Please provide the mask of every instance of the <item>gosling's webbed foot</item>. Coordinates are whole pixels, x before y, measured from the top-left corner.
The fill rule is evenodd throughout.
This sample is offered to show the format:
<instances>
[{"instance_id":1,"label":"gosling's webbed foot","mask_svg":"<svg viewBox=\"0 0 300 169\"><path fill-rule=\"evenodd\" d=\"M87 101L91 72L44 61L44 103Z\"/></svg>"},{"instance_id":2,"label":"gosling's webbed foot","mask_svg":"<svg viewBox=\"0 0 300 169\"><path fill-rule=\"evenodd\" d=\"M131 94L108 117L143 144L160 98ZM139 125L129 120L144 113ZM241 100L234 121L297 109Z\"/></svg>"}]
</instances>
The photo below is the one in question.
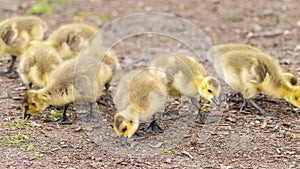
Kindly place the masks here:
<instances>
[{"instance_id":1,"label":"gosling's webbed foot","mask_svg":"<svg viewBox=\"0 0 300 169\"><path fill-rule=\"evenodd\" d=\"M263 109L259 110L255 108L241 107L239 111L244 111L252 113L257 113L257 110L259 114L264 116L277 117L278 115L273 113L267 112L264 110Z\"/></svg>"},{"instance_id":2,"label":"gosling's webbed foot","mask_svg":"<svg viewBox=\"0 0 300 169\"><path fill-rule=\"evenodd\" d=\"M147 133L148 132L163 133L164 132L162 128L157 124L156 120L152 120L148 127L145 129Z\"/></svg>"},{"instance_id":3,"label":"gosling's webbed foot","mask_svg":"<svg viewBox=\"0 0 300 169\"><path fill-rule=\"evenodd\" d=\"M268 112L263 110L264 111L259 111L260 114L264 116L273 117L279 117L279 115L275 113Z\"/></svg>"},{"instance_id":4,"label":"gosling's webbed foot","mask_svg":"<svg viewBox=\"0 0 300 169\"><path fill-rule=\"evenodd\" d=\"M134 133L131 137L131 139L136 140L134 141L141 140L148 138L146 136L142 136L136 133Z\"/></svg>"},{"instance_id":5,"label":"gosling's webbed foot","mask_svg":"<svg viewBox=\"0 0 300 169\"><path fill-rule=\"evenodd\" d=\"M255 113L257 112L258 111L252 108L249 108L245 106L244 107L242 106L239 110L240 112L243 111L254 113Z\"/></svg>"},{"instance_id":6,"label":"gosling's webbed foot","mask_svg":"<svg viewBox=\"0 0 300 169\"><path fill-rule=\"evenodd\" d=\"M70 119L69 121L69 118L65 117L60 117L60 118L56 120L56 122L62 125L71 125L73 123Z\"/></svg>"},{"instance_id":7,"label":"gosling's webbed foot","mask_svg":"<svg viewBox=\"0 0 300 169\"><path fill-rule=\"evenodd\" d=\"M248 107L248 103L246 99L243 99L243 102L241 106L239 111L244 111L254 113L257 111L254 109L252 109Z\"/></svg>"},{"instance_id":8,"label":"gosling's webbed foot","mask_svg":"<svg viewBox=\"0 0 300 169\"><path fill-rule=\"evenodd\" d=\"M274 117L278 117L280 115L277 114L268 112L263 109L254 102L254 100L250 99L248 100L250 104L251 104L258 110L261 115Z\"/></svg>"},{"instance_id":9,"label":"gosling's webbed foot","mask_svg":"<svg viewBox=\"0 0 300 169\"><path fill-rule=\"evenodd\" d=\"M147 138L149 138L145 136L141 136L136 133L135 133L129 138L132 139L135 141L142 140ZM121 147L122 145L123 147L127 145L127 143L128 137L120 136Z\"/></svg>"},{"instance_id":10,"label":"gosling's webbed foot","mask_svg":"<svg viewBox=\"0 0 300 169\"><path fill-rule=\"evenodd\" d=\"M82 118L80 119L84 122L97 122L98 121L94 115L95 114L90 114L89 112L89 114Z\"/></svg>"},{"instance_id":11,"label":"gosling's webbed foot","mask_svg":"<svg viewBox=\"0 0 300 169\"><path fill-rule=\"evenodd\" d=\"M208 117L205 113L201 112L201 110L199 107L198 113L196 118L196 122L200 124L209 124L214 123L218 120L217 119L210 117Z\"/></svg>"},{"instance_id":12,"label":"gosling's webbed foot","mask_svg":"<svg viewBox=\"0 0 300 169\"><path fill-rule=\"evenodd\" d=\"M178 119L178 115L170 114L164 114L161 116L161 120L165 121L170 120L174 120Z\"/></svg>"},{"instance_id":13,"label":"gosling's webbed foot","mask_svg":"<svg viewBox=\"0 0 300 169\"><path fill-rule=\"evenodd\" d=\"M2 76L12 79L18 78L18 76L17 72L13 71L5 70L7 71L1 72L1 74Z\"/></svg>"}]
</instances>

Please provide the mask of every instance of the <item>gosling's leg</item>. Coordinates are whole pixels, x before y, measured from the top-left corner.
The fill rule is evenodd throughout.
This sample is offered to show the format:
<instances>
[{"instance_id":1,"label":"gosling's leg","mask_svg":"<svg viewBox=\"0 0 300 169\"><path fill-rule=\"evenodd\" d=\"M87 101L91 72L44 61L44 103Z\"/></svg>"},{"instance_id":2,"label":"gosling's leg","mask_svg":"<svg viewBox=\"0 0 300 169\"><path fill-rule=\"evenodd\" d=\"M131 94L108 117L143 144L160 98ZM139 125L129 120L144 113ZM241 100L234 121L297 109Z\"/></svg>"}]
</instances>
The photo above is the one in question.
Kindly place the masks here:
<instances>
[{"instance_id":1,"label":"gosling's leg","mask_svg":"<svg viewBox=\"0 0 300 169\"><path fill-rule=\"evenodd\" d=\"M155 119L155 115L153 115L152 118L152 120L148 127L146 129L144 129L148 132L163 133L164 131L163 130L158 124Z\"/></svg>"},{"instance_id":2,"label":"gosling's leg","mask_svg":"<svg viewBox=\"0 0 300 169\"><path fill-rule=\"evenodd\" d=\"M30 82L28 85L28 89L32 89L32 85L34 85Z\"/></svg>"},{"instance_id":3,"label":"gosling's leg","mask_svg":"<svg viewBox=\"0 0 300 169\"><path fill-rule=\"evenodd\" d=\"M108 83L105 84L105 89L104 91L107 95L109 92L109 90L110 84Z\"/></svg>"},{"instance_id":4,"label":"gosling's leg","mask_svg":"<svg viewBox=\"0 0 300 169\"><path fill-rule=\"evenodd\" d=\"M8 68L5 72L2 72L2 74L9 78L16 78L18 77L17 73L13 70L15 62L17 57L13 55L11 55L11 59L12 57L10 64Z\"/></svg>"},{"instance_id":5,"label":"gosling's leg","mask_svg":"<svg viewBox=\"0 0 300 169\"><path fill-rule=\"evenodd\" d=\"M59 118L57 122L60 124L64 125L68 124L68 125L72 124L72 121L68 119L67 115L66 114L67 109L69 105L70 104L68 104L64 106L64 110L62 115L63 116Z\"/></svg>"},{"instance_id":6,"label":"gosling's leg","mask_svg":"<svg viewBox=\"0 0 300 169\"><path fill-rule=\"evenodd\" d=\"M261 114L265 116L277 116L277 115L273 113L267 112L256 104L254 101L255 100L249 99L248 98L248 102L257 109L260 113Z\"/></svg>"},{"instance_id":7,"label":"gosling's leg","mask_svg":"<svg viewBox=\"0 0 300 169\"><path fill-rule=\"evenodd\" d=\"M243 98L243 102L241 106L239 111L247 111L253 113L257 112L255 111L257 110L248 107L248 105L249 99L245 99L242 97Z\"/></svg>"},{"instance_id":8,"label":"gosling's leg","mask_svg":"<svg viewBox=\"0 0 300 169\"><path fill-rule=\"evenodd\" d=\"M191 98L191 101L193 105L197 108L198 112L196 119L196 122L202 124L206 124L215 123L217 120L213 118L208 118L206 114L202 111L200 105L199 107L198 99L196 98Z\"/></svg>"},{"instance_id":9,"label":"gosling's leg","mask_svg":"<svg viewBox=\"0 0 300 169\"><path fill-rule=\"evenodd\" d=\"M93 122L97 122L97 118L96 120L94 113L93 112L93 103L89 103L89 107L90 109L88 115L83 118L82 121L87 122L91 122L89 121Z\"/></svg>"},{"instance_id":10,"label":"gosling's leg","mask_svg":"<svg viewBox=\"0 0 300 169\"><path fill-rule=\"evenodd\" d=\"M240 111L246 110L247 109L248 111L247 104L248 106L247 100L243 98L243 102L240 108ZM250 109L249 111L251 111Z\"/></svg>"},{"instance_id":11,"label":"gosling's leg","mask_svg":"<svg viewBox=\"0 0 300 169\"><path fill-rule=\"evenodd\" d=\"M198 98L191 98L191 101L193 105L197 108L198 113L196 119L196 121L202 124L205 124L207 120L207 116L203 113L205 112L202 112L198 102Z\"/></svg>"},{"instance_id":12,"label":"gosling's leg","mask_svg":"<svg viewBox=\"0 0 300 169\"><path fill-rule=\"evenodd\" d=\"M202 112L198 102L198 98L191 98L191 101L193 105L197 108L198 113L196 118L196 122L197 121L202 124L205 124L207 120L207 116Z\"/></svg>"}]
</instances>

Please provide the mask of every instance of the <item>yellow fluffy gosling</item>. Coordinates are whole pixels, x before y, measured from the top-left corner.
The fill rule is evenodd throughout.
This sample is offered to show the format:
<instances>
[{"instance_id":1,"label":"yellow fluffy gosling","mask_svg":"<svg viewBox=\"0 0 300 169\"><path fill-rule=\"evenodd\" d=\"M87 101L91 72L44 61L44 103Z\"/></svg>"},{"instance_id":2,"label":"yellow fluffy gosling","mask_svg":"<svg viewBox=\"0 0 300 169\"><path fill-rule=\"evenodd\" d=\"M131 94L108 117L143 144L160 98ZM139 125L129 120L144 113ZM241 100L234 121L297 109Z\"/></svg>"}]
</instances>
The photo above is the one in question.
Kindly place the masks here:
<instances>
[{"instance_id":1,"label":"yellow fluffy gosling","mask_svg":"<svg viewBox=\"0 0 300 169\"><path fill-rule=\"evenodd\" d=\"M217 50L214 52L217 52L217 54L222 54L222 55L228 52L235 51L249 51L258 52L262 52L261 50L257 48L246 44L233 43L229 43L227 44L223 44L217 45ZM296 85L297 83L297 79L293 74L289 73L283 73L284 76L287 81L290 82L291 85Z\"/></svg>"},{"instance_id":2,"label":"yellow fluffy gosling","mask_svg":"<svg viewBox=\"0 0 300 169\"><path fill-rule=\"evenodd\" d=\"M56 68L51 74L48 80L47 84L44 88L37 90L29 90L25 95L22 105L24 112L24 118L28 118L32 115L44 110L50 105L57 106L65 106L64 110L63 115L60 122L62 124L69 124L71 123L66 116L66 112L68 104L76 100L80 100L88 102L90 105L90 110L86 120L94 120L92 106L100 97L105 84L110 81L113 75L111 68L107 65L100 62L100 65L94 61L98 59L89 58L84 62L76 64L77 59L72 59L63 63Z\"/></svg>"},{"instance_id":3,"label":"yellow fluffy gosling","mask_svg":"<svg viewBox=\"0 0 300 169\"><path fill-rule=\"evenodd\" d=\"M169 95L176 96L183 95L187 96L191 98L192 102L198 109L198 116L201 123L210 123L205 114L200 110L198 101L199 95L204 98L214 103L219 106L220 102L218 98L221 89L220 88L219 81L215 78L208 75L202 64L195 59L189 56L181 54L170 54L166 55L157 57L151 61L150 65L152 73L160 79L162 80L163 84L167 87Z\"/></svg>"},{"instance_id":4,"label":"yellow fluffy gosling","mask_svg":"<svg viewBox=\"0 0 300 169\"><path fill-rule=\"evenodd\" d=\"M76 57L84 46L87 41L97 32L98 28L91 25L83 23L72 23L70 24L63 25L57 29L51 34L47 40L47 41L51 42L58 51L63 60L67 60Z\"/></svg>"},{"instance_id":5,"label":"yellow fluffy gosling","mask_svg":"<svg viewBox=\"0 0 300 169\"><path fill-rule=\"evenodd\" d=\"M19 56L28 43L33 40L42 40L44 33L47 29L47 27L46 23L39 18L34 16L18 16L16 17L8 18L0 23L0 57L7 53L11 55L12 59L10 64L6 73L11 73L17 56Z\"/></svg>"},{"instance_id":6,"label":"yellow fluffy gosling","mask_svg":"<svg viewBox=\"0 0 300 169\"><path fill-rule=\"evenodd\" d=\"M45 87L47 84L48 78L50 74L58 65L62 63L62 60L59 55L57 51L49 42L45 41L44 42L38 41L34 41L30 43L29 47L25 50L24 51L20 57L20 63L19 61L18 71L19 75L25 84L27 84L31 89L32 84L36 85L40 87Z\"/></svg>"},{"instance_id":7,"label":"yellow fluffy gosling","mask_svg":"<svg viewBox=\"0 0 300 169\"><path fill-rule=\"evenodd\" d=\"M251 98L255 97L259 91L272 97L279 98L283 98L297 107L300 107L300 86L292 86L290 82L286 80L285 76L282 71L278 64L273 58L268 55L261 52L249 51L232 51L224 54L219 53L213 56L213 63L217 73L221 76L228 85L242 94L243 98L245 99L241 109L245 108L247 101L257 108L261 114L267 115L271 115L258 106L254 102ZM218 46L216 46L214 50L218 51Z\"/></svg>"},{"instance_id":8,"label":"yellow fluffy gosling","mask_svg":"<svg viewBox=\"0 0 300 169\"><path fill-rule=\"evenodd\" d=\"M115 113L113 126L117 134L121 136L121 144L123 147L126 143L127 139L131 137L137 130L140 122L147 121L150 117L154 117L150 125L147 130L153 132L162 132L162 130L155 121L154 114L159 111L164 107L166 96L167 95L166 90L164 86L159 80L146 70L134 70L127 74L122 78L118 84L116 94L114 100L119 112Z\"/></svg>"}]
</instances>

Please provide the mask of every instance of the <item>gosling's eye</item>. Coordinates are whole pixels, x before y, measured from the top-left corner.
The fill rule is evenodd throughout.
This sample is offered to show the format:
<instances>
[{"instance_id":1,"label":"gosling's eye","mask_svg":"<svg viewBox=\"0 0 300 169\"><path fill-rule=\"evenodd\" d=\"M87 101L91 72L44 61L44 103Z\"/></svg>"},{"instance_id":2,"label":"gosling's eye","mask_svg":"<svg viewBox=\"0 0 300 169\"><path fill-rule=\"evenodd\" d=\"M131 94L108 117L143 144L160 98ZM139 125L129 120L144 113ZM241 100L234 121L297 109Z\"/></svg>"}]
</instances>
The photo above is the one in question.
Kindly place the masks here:
<instances>
[{"instance_id":1,"label":"gosling's eye","mask_svg":"<svg viewBox=\"0 0 300 169\"><path fill-rule=\"evenodd\" d=\"M126 126L122 128L122 132L126 132L127 128Z\"/></svg>"},{"instance_id":2,"label":"gosling's eye","mask_svg":"<svg viewBox=\"0 0 300 169\"><path fill-rule=\"evenodd\" d=\"M130 119L130 123L133 123L132 119L131 121Z\"/></svg>"},{"instance_id":3,"label":"gosling's eye","mask_svg":"<svg viewBox=\"0 0 300 169\"><path fill-rule=\"evenodd\" d=\"M29 105L25 105L24 107L26 111L27 110L29 109Z\"/></svg>"},{"instance_id":4,"label":"gosling's eye","mask_svg":"<svg viewBox=\"0 0 300 169\"><path fill-rule=\"evenodd\" d=\"M33 106L36 106L36 104L34 103L30 104Z\"/></svg>"},{"instance_id":5,"label":"gosling's eye","mask_svg":"<svg viewBox=\"0 0 300 169\"><path fill-rule=\"evenodd\" d=\"M298 97L296 95L294 99L297 100L298 100Z\"/></svg>"},{"instance_id":6,"label":"gosling's eye","mask_svg":"<svg viewBox=\"0 0 300 169\"><path fill-rule=\"evenodd\" d=\"M207 91L210 93L212 93L212 90L208 89Z\"/></svg>"}]
</instances>

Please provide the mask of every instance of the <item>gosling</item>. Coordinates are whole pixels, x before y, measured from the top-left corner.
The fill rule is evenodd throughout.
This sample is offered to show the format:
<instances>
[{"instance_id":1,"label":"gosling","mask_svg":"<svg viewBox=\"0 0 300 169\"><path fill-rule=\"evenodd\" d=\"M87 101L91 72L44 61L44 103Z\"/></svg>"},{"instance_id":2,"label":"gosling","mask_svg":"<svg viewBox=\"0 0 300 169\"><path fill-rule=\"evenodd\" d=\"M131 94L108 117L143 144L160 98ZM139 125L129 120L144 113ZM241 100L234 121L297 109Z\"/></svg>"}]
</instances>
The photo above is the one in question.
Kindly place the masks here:
<instances>
[{"instance_id":1,"label":"gosling","mask_svg":"<svg viewBox=\"0 0 300 169\"><path fill-rule=\"evenodd\" d=\"M257 105L251 98L255 97L259 91L274 98L282 98L291 103L296 107L300 107L300 86L292 85L286 78L279 65L273 58L268 55L261 52L249 51L233 51L223 54L220 53L213 55L213 60L214 67L216 71L228 85L240 93L244 99L241 109L242 110L246 107L248 102L254 106L261 114L266 115L274 115L267 112ZM217 51L219 46L216 46L215 49Z\"/></svg>"},{"instance_id":2,"label":"gosling","mask_svg":"<svg viewBox=\"0 0 300 169\"><path fill-rule=\"evenodd\" d=\"M6 72L3 73L8 74L12 73L13 69L16 59L27 46L28 43L33 40L42 40L44 36L44 32L46 31L48 27L46 23L39 18L34 16L19 16L15 17L9 18L0 23L0 57L7 53L11 55L11 61Z\"/></svg>"},{"instance_id":3,"label":"gosling","mask_svg":"<svg viewBox=\"0 0 300 169\"><path fill-rule=\"evenodd\" d=\"M259 49L255 47L245 44L233 43L229 43L227 44L223 44L217 45L216 51L211 50L210 52L217 52L217 54L222 55L223 55L228 52L235 51L245 51L260 52L264 52ZM287 81L292 85L296 85L297 83L297 79L293 74L289 73L283 73L284 76ZM210 53L209 55L211 56L214 55Z\"/></svg>"},{"instance_id":4,"label":"gosling","mask_svg":"<svg viewBox=\"0 0 300 169\"><path fill-rule=\"evenodd\" d=\"M84 46L87 41L97 32L98 28L91 25L83 23L70 23L72 24L67 24L62 26L57 29L51 34L47 40L53 44L53 45L58 51L63 60L68 60L76 57Z\"/></svg>"},{"instance_id":5,"label":"gosling","mask_svg":"<svg viewBox=\"0 0 300 169\"><path fill-rule=\"evenodd\" d=\"M131 137L137 130L139 126L139 123L147 120L152 116L152 121L146 131L155 132L163 132L156 122L154 116L155 113L163 109L165 102L167 94L166 88L164 86L158 79L146 70L134 70L127 74L122 78L118 84L114 101L117 107L118 111L114 116L114 121L113 125L114 129L119 136L121 136L121 145L125 146L127 139Z\"/></svg>"},{"instance_id":6,"label":"gosling","mask_svg":"<svg viewBox=\"0 0 300 169\"><path fill-rule=\"evenodd\" d=\"M25 95L22 103L22 107L24 111L24 118L27 119L32 115L44 110L50 105L57 106L64 106L64 109L62 117L59 122L62 124L71 124L72 122L67 118L66 113L67 108L69 103L78 100L89 102L90 110L85 120L90 121L94 121L96 120L93 114L93 104L100 98L103 89L106 83L112 79L113 73L111 69L108 65L101 63L101 61L99 65L95 62L96 58L90 58L83 63L77 64L78 59L73 59L66 61L60 65L53 71L49 77L47 85L43 88L38 90L29 90ZM77 68L79 65L79 71Z\"/></svg>"},{"instance_id":7,"label":"gosling","mask_svg":"<svg viewBox=\"0 0 300 169\"><path fill-rule=\"evenodd\" d=\"M50 74L56 67L62 63L62 60L57 51L49 42L45 41L44 42L40 41L34 41L32 42L31 42L28 48L21 54L20 59L19 65L17 70L19 74L19 75L25 84L30 88L32 87L32 84L36 85L40 87L45 87L47 84L48 79Z\"/></svg>"},{"instance_id":8,"label":"gosling","mask_svg":"<svg viewBox=\"0 0 300 169\"><path fill-rule=\"evenodd\" d=\"M187 96L192 100L193 105L197 107L198 113L199 123L211 123L214 121L207 118L204 112L201 111L198 101L199 95L207 100L208 100L219 106L220 102L218 98L220 93L221 88L218 80L213 77L208 75L202 64L195 59L189 56L181 54L171 54L158 57L152 60L150 64L151 72L161 80L166 87L169 95L174 96L178 96L182 95Z\"/></svg>"}]
</instances>

